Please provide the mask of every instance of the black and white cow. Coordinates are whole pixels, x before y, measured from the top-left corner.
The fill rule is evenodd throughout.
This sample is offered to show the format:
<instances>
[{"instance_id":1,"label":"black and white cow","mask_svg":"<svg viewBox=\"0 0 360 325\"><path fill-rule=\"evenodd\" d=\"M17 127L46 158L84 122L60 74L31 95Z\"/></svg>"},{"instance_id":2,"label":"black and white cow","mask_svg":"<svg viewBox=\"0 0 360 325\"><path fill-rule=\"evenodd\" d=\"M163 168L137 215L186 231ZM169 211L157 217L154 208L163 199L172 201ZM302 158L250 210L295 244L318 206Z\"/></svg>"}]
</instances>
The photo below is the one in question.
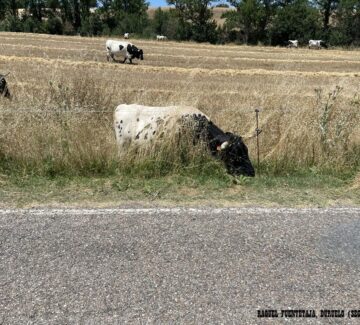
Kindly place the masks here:
<instances>
[{"instance_id":1,"label":"black and white cow","mask_svg":"<svg viewBox=\"0 0 360 325\"><path fill-rule=\"evenodd\" d=\"M115 56L121 56L124 58L123 62L124 64L128 59L131 64L134 58L138 59L143 60L143 51L142 49L138 49L136 46L131 43L123 41L109 40L106 41L107 61L109 61L110 57L116 62Z\"/></svg>"},{"instance_id":2,"label":"black and white cow","mask_svg":"<svg viewBox=\"0 0 360 325\"><path fill-rule=\"evenodd\" d=\"M6 75L4 75L0 74L0 96L7 97L5 98L10 98L11 96L7 85L6 78L5 80Z\"/></svg>"},{"instance_id":3,"label":"black and white cow","mask_svg":"<svg viewBox=\"0 0 360 325\"><path fill-rule=\"evenodd\" d=\"M166 41L167 39L167 37L163 35L157 35L156 38L157 41Z\"/></svg>"},{"instance_id":4,"label":"black and white cow","mask_svg":"<svg viewBox=\"0 0 360 325\"><path fill-rule=\"evenodd\" d=\"M326 43L324 41L320 40L309 40L308 47L309 49L313 48L318 49L322 48L326 48L328 47Z\"/></svg>"},{"instance_id":5,"label":"black and white cow","mask_svg":"<svg viewBox=\"0 0 360 325\"><path fill-rule=\"evenodd\" d=\"M142 146L148 145L157 137L167 138L171 136L171 132L180 132L184 126L191 126L193 129L193 139L195 144L200 138L205 141L212 156L217 157L223 161L229 173L236 175L255 176L255 172L248 155L248 150L241 137L229 132L224 132L218 127L203 113L195 108L182 106L152 107L135 104L128 105L124 104L117 106L114 115L114 123L116 138L119 148L125 152L133 143Z\"/></svg>"},{"instance_id":6,"label":"black and white cow","mask_svg":"<svg viewBox=\"0 0 360 325\"><path fill-rule=\"evenodd\" d=\"M289 48L298 48L298 40L289 40L285 42L286 47Z\"/></svg>"}]
</instances>

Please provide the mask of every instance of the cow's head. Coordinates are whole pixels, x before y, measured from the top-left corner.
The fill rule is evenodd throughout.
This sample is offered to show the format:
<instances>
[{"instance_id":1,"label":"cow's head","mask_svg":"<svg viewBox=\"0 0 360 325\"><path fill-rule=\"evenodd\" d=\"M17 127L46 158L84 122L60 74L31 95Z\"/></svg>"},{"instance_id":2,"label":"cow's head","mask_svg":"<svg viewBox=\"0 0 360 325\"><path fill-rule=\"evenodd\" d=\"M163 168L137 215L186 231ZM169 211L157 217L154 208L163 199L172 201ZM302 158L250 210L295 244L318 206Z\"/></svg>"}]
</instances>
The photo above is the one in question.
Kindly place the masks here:
<instances>
[{"instance_id":1,"label":"cow's head","mask_svg":"<svg viewBox=\"0 0 360 325\"><path fill-rule=\"evenodd\" d=\"M224 163L229 173L234 175L255 176L255 172L248 155L248 150L241 137L229 132L225 133L204 115L199 113L195 114L182 116L183 122L187 125L189 119L194 122L193 127L194 134L193 135L194 146L199 140L206 140L209 149L212 155L221 159Z\"/></svg>"},{"instance_id":2,"label":"cow's head","mask_svg":"<svg viewBox=\"0 0 360 325\"><path fill-rule=\"evenodd\" d=\"M320 41L320 46L324 48L328 48L328 46L324 41Z\"/></svg>"},{"instance_id":3,"label":"cow's head","mask_svg":"<svg viewBox=\"0 0 360 325\"><path fill-rule=\"evenodd\" d=\"M143 60L143 50L141 49L136 48L135 50L134 48L134 57L136 57L138 59Z\"/></svg>"},{"instance_id":4,"label":"cow's head","mask_svg":"<svg viewBox=\"0 0 360 325\"><path fill-rule=\"evenodd\" d=\"M138 49L136 46L132 45L131 47L131 51L128 50L129 53L132 54L132 57L135 58L142 60L143 60L143 51L142 49Z\"/></svg>"},{"instance_id":5,"label":"cow's head","mask_svg":"<svg viewBox=\"0 0 360 325\"><path fill-rule=\"evenodd\" d=\"M241 137L231 133L227 132L225 142L222 138L222 143L218 142L216 145L216 148L220 155L221 159L224 163L227 169L230 174L238 175L251 176L251 177L255 176L255 172L249 157L248 153L248 149Z\"/></svg>"},{"instance_id":6,"label":"cow's head","mask_svg":"<svg viewBox=\"0 0 360 325\"><path fill-rule=\"evenodd\" d=\"M7 86L7 83L5 77L6 76L0 75L0 95L7 98L10 98L11 96Z\"/></svg>"}]
</instances>

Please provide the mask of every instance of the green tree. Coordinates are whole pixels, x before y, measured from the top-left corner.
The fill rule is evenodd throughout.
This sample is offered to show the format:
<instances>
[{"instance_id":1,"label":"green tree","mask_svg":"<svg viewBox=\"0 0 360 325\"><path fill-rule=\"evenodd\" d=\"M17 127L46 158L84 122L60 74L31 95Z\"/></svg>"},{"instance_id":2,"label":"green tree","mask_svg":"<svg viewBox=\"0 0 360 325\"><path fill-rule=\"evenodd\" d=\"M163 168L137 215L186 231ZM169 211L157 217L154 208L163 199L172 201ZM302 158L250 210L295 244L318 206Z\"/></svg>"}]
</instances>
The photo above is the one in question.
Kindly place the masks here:
<instances>
[{"instance_id":1,"label":"green tree","mask_svg":"<svg viewBox=\"0 0 360 325\"><path fill-rule=\"evenodd\" d=\"M0 18L1 20L4 19L5 16L7 11L8 11L9 6L7 1L5 0L4 1L0 1Z\"/></svg>"},{"instance_id":2,"label":"green tree","mask_svg":"<svg viewBox=\"0 0 360 325\"><path fill-rule=\"evenodd\" d=\"M170 13L167 11L163 11L159 6L159 8L155 10L153 21L154 30L156 34L163 35L165 35L167 30L168 24L170 20Z\"/></svg>"},{"instance_id":3,"label":"green tree","mask_svg":"<svg viewBox=\"0 0 360 325\"><path fill-rule=\"evenodd\" d=\"M320 10L323 16L322 18L323 22L323 26L322 26L324 34L323 37L327 39L328 37L330 25L330 18L332 15L337 9L339 1L337 0L315 0L316 5Z\"/></svg>"},{"instance_id":4,"label":"green tree","mask_svg":"<svg viewBox=\"0 0 360 325\"><path fill-rule=\"evenodd\" d=\"M109 26L115 24L112 29L115 34L121 34L126 32L135 33L141 33L148 24L148 18L147 13L148 3L143 0L113 0L112 4L106 3L110 6L107 10L106 19L109 23Z\"/></svg>"},{"instance_id":5,"label":"green tree","mask_svg":"<svg viewBox=\"0 0 360 325\"><path fill-rule=\"evenodd\" d=\"M265 8L264 3L259 0L232 0L228 2L237 10L228 12L222 15L226 20L225 26L229 30L238 29L240 37L244 43L256 43L260 40L263 40L265 36L265 30L267 26L266 19L266 12Z\"/></svg>"},{"instance_id":6,"label":"green tree","mask_svg":"<svg viewBox=\"0 0 360 325\"><path fill-rule=\"evenodd\" d=\"M33 18L34 19L40 22L41 22L44 15L45 5L45 1L43 0L26 0L25 3L25 7L27 11Z\"/></svg>"},{"instance_id":7,"label":"green tree","mask_svg":"<svg viewBox=\"0 0 360 325\"><path fill-rule=\"evenodd\" d=\"M52 10L54 14L55 12L56 14L56 10L59 9L60 9L60 0L46 0L46 8L48 8Z\"/></svg>"},{"instance_id":8,"label":"green tree","mask_svg":"<svg viewBox=\"0 0 360 325\"><path fill-rule=\"evenodd\" d=\"M300 43L304 43L313 38L318 38L321 33L321 17L319 11L313 7L305 0L294 0L293 2L284 6L280 6L277 8L276 15L272 23L272 27L270 31L271 43L274 45L282 44L289 39L298 39Z\"/></svg>"},{"instance_id":9,"label":"green tree","mask_svg":"<svg viewBox=\"0 0 360 325\"><path fill-rule=\"evenodd\" d=\"M216 2L209 0L167 0L168 5L174 5L179 18L179 27L183 36L183 37L192 39L199 42L204 42L208 41L213 43L217 41L216 22L212 18L212 12L209 7L211 3Z\"/></svg>"},{"instance_id":10,"label":"green tree","mask_svg":"<svg viewBox=\"0 0 360 325\"><path fill-rule=\"evenodd\" d=\"M340 0L336 14L335 18L336 22L336 26L331 29L330 34L330 40L331 44L338 45L351 45L360 46L360 0Z\"/></svg>"},{"instance_id":11,"label":"green tree","mask_svg":"<svg viewBox=\"0 0 360 325\"><path fill-rule=\"evenodd\" d=\"M148 4L143 0L113 0L111 6L114 11L124 12L128 14L141 14L145 13L148 7Z\"/></svg>"},{"instance_id":12,"label":"green tree","mask_svg":"<svg viewBox=\"0 0 360 325\"><path fill-rule=\"evenodd\" d=\"M23 0L0 0L0 19L4 19L8 13L14 17L18 17L18 8L23 8L24 6Z\"/></svg>"},{"instance_id":13,"label":"green tree","mask_svg":"<svg viewBox=\"0 0 360 325\"><path fill-rule=\"evenodd\" d=\"M59 34L59 35L63 34L63 25L61 19L57 17L50 17L46 22L46 29L48 33L53 34Z\"/></svg>"}]
</instances>

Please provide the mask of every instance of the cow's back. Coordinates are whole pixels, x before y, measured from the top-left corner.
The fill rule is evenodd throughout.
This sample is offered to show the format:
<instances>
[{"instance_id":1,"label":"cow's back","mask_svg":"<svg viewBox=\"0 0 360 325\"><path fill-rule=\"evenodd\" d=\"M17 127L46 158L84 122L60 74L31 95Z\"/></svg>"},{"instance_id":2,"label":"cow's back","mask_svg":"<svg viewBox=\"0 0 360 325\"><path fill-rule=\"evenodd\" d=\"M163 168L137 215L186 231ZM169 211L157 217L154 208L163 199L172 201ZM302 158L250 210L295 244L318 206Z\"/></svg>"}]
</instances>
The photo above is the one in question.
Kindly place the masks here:
<instances>
[{"instance_id":1,"label":"cow's back","mask_svg":"<svg viewBox=\"0 0 360 325\"><path fill-rule=\"evenodd\" d=\"M124 56L125 56L127 51L127 47L130 43L131 46L131 43L113 40L107 40L106 43L106 50L111 53L116 54L120 54Z\"/></svg>"},{"instance_id":2,"label":"cow's back","mask_svg":"<svg viewBox=\"0 0 360 325\"><path fill-rule=\"evenodd\" d=\"M321 40L309 40L309 47L315 47L320 48L321 46Z\"/></svg>"},{"instance_id":3,"label":"cow's back","mask_svg":"<svg viewBox=\"0 0 360 325\"><path fill-rule=\"evenodd\" d=\"M204 115L202 112L195 108L184 106L152 107L135 104L121 104L115 109L114 118L116 137L118 144L122 147L127 146L134 142L140 144L149 143L151 139L159 135L176 131L179 127L179 121L185 116L190 116L194 114L199 115Z\"/></svg>"}]
</instances>

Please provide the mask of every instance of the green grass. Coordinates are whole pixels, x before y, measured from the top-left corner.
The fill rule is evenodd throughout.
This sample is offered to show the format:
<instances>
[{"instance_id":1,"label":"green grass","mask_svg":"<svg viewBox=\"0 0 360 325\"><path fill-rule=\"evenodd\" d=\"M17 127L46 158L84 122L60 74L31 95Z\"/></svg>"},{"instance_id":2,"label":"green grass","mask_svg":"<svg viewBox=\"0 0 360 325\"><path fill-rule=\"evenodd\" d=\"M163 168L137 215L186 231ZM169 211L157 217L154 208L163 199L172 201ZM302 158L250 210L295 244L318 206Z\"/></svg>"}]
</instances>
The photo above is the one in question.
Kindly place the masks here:
<instances>
[{"instance_id":1,"label":"green grass","mask_svg":"<svg viewBox=\"0 0 360 325\"><path fill-rule=\"evenodd\" d=\"M191 151L187 150L188 146L178 146L170 145L165 148L161 147L144 156L128 154L124 160L89 159L73 168L60 164L55 160L48 160L35 164L2 158L0 162L0 206L7 207L49 206L103 206L134 205L138 206L161 205L253 206L315 206L360 205L360 186L354 185L358 172L358 165L337 167L315 166L299 167L290 160L263 162L258 170L256 178L236 177L227 174L220 161L211 158L203 148L196 148Z\"/></svg>"},{"instance_id":2,"label":"green grass","mask_svg":"<svg viewBox=\"0 0 360 325\"><path fill-rule=\"evenodd\" d=\"M210 175L208 170L202 173L185 170L181 173L149 178L146 174L135 176L131 174L119 174L96 176L64 176L58 175L54 177L34 175L0 174L0 207L66 206L89 206L93 207L134 206L172 205L193 206L275 206L298 207L339 206L360 206L360 186L354 186L355 173L345 173L337 174L327 171L320 171L314 168L290 173L274 174L264 170L256 178L233 177L221 172L216 173L216 167L214 175Z\"/></svg>"}]
</instances>

